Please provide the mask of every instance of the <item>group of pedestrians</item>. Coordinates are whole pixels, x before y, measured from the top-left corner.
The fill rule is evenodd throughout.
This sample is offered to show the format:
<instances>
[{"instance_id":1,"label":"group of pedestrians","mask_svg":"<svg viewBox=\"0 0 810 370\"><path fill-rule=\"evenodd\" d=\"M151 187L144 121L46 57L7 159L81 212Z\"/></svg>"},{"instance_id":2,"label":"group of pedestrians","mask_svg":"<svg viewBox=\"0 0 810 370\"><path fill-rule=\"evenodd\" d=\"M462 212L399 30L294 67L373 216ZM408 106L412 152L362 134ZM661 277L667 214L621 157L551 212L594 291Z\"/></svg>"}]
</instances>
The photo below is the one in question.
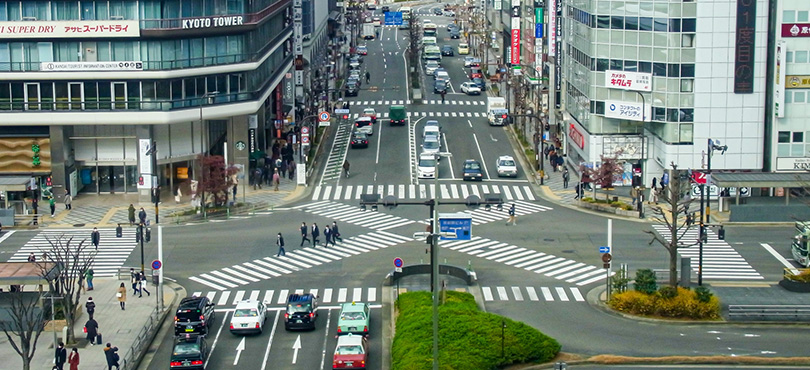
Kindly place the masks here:
<instances>
[{"instance_id":1,"label":"group of pedestrians","mask_svg":"<svg viewBox=\"0 0 810 370\"><path fill-rule=\"evenodd\" d=\"M256 167L253 171L251 178L251 183L255 190L257 189L261 189L263 184L268 186L272 184L275 191L279 191L280 180L283 178L289 178L289 180L293 180L295 175L296 165L295 161L291 158L283 159L285 158L277 157L274 159L267 159L264 167Z\"/></svg>"},{"instance_id":2,"label":"group of pedestrians","mask_svg":"<svg viewBox=\"0 0 810 370\"><path fill-rule=\"evenodd\" d=\"M304 242L309 242L309 246L317 247L320 241L321 230L316 222L309 226L303 221L299 229L301 236L300 248L304 245ZM324 239L323 246L328 247L330 243L335 247L337 241L343 242L337 223L334 220L331 225L326 225L323 230ZM278 248L277 257L286 255L285 244L282 234L280 231L277 235L277 239L276 243Z\"/></svg>"},{"instance_id":3,"label":"group of pedestrians","mask_svg":"<svg viewBox=\"0 0 810 370\"><path fill-rule=\"evenodd\" d=\"M69 356L63 342L59 342L58 346L55 350L54 366L53 369L62 370L64 369L64 364L68 362L70 370L78 370L78 366L80 362L80 358L77 347L73 347Z\"/></svg>"}]
</instances>

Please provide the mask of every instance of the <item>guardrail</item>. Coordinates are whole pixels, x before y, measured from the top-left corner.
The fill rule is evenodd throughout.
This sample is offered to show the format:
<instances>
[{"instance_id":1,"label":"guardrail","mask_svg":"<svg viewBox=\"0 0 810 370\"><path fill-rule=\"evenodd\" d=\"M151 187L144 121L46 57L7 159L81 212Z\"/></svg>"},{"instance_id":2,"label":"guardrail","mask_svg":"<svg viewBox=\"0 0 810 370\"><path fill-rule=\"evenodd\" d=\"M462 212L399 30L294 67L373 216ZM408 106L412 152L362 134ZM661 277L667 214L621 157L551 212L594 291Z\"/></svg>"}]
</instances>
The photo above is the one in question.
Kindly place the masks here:
<instances>
[{"instance_id":1,"label":"guardrail","mask_svg":"<svg viewBox=\"0 0 810 370\"><path fill-rule=\"evenodd\" d=\"M122 356L122 360L120 363L120 370L126 370L137 369L138 366L146 349L151 345L153 338L160 324L161 318L160 313L157 308L151 312L151 314L149 318L137 335L128 351Z\"/></svg>"},{"instance_id":2,"label":"guardrail","mask_svg":"<svg viewBox=\"0 0 810 370\"><path fill-rule=\"evenodd\" d=\"M729 320L741 320L754 318L760 321L785 321L788 319L802 321L810 321L810 305L729 305Z\"/></svg>"}]
</instances>

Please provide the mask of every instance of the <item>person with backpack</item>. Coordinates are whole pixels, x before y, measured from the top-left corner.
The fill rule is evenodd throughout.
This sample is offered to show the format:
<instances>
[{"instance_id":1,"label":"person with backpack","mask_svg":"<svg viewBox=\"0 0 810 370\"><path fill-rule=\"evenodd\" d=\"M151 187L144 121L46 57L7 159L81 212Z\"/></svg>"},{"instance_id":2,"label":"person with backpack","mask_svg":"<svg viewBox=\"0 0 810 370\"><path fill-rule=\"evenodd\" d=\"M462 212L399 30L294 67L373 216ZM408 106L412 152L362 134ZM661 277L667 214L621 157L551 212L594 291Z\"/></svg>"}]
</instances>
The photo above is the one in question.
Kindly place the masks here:
<instances>
[{"instance_id":1,"label":"person with backpack","mask_svg":"<svg viewBox=\"0 0 810 370\"><path fill-rule=\"evenodd\" d=\"M512 225L516 225L516 220L515 205L513 202L512 204L509 210L508 209L509 218L507 222L506 221L506 225L509 225L511 223Z\"/></svg>"},{"instance_id":2,"label":"person with backpack","mask_svg":"<svg viewBox=\"0 0 810 370\"><path fill-rule=\"evenodd\" d=\"M90 319L93 319L94 315L95 308L96 306L92 298L93 297L88 297L85 307Z\"/></svg>"},{"instance_id":3,"label":"person with backpack","mask_svg":"<svg viewBox=\"0 0 810 370\"><path fill-rule=\"evenodd\" d=\"M119 347L111 347L111 343L107 342L104 351L108 367L108 370L112 370L114 365L116 369L120 369L119 360L120 358L117 352Z\"/></svg>"}]
</instances>

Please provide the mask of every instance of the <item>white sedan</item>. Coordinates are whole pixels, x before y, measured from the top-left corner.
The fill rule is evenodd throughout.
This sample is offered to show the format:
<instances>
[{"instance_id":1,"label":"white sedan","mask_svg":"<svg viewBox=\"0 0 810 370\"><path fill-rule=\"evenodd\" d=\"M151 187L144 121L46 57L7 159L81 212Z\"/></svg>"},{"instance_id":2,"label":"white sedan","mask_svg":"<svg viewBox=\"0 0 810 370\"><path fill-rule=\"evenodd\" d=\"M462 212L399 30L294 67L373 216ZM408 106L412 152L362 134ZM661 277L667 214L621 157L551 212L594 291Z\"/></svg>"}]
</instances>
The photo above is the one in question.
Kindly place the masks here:
<instances>
[{"instance_id":1,"label":"white sedan","mask_svg":"<svg viewBox=\"0 0 810 370\"><path fill-rule=\"evenodd\" d=\"M473 82L469 81L461 84L461 91L467 94L468 95L479 95L481 94L481 90L479 86Z\"/></svg>"},{"instance_id":2,"label":"white sedan","mask_svg":"<svg viewBox=\"0 0 810 370\"><path fill-rule=\"evenodd\" d=\"M517 177L518 172L517 165L515 161L512 156L505 155L499 157L496 163L497 172L499 177L507 176L508 177Z\"/></svg>"},{"instance_id":3,"label":"white sedan","mask_svg":"<svg viewBox=\"0 0 810 370\"><path fill-rule=\"evenodd\" d=\"M237 304L230 322L230 331L233 333L262 333L264 324L266 320L266 315L267 309L264 302L253 300L245 300L237 303Z\"/></svg>"}]
</instances>

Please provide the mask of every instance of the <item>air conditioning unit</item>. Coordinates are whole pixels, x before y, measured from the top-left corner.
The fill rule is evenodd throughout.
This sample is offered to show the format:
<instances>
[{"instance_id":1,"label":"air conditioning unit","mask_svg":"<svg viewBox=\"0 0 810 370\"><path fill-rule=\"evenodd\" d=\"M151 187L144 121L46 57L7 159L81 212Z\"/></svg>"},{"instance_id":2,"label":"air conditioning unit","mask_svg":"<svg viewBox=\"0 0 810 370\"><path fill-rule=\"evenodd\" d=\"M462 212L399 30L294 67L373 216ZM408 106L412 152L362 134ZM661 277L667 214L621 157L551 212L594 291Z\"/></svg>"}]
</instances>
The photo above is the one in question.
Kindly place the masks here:
<instances>
[{"instance_id":1,"label":"air conditioning unit","mask_svg":"<svg viewBox=\"0 0 810 370\"><path fill-rule=\"evenodd\" d=\"M30 17L22 17L22 21L36 21L38 20L37 17L32 17L28 16Z\"/></svg>"}]
</instances>

